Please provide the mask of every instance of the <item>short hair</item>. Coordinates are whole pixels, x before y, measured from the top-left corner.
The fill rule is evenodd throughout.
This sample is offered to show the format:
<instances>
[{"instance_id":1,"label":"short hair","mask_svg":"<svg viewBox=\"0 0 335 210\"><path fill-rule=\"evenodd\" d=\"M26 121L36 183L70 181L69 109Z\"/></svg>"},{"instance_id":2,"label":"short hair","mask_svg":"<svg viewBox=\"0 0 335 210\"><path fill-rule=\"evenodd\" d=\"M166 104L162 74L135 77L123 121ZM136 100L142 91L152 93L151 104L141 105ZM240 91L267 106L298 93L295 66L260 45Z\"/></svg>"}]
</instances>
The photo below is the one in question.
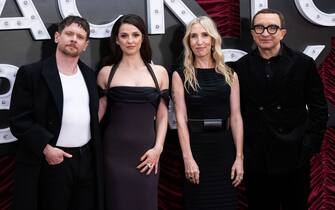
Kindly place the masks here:
<instances>
[{"instance_id":1,"label":"short hair","mask_svg":"<svg viewBox=\"0 0 335 210\"><path fill-rule=\"evenodd\" d=\"M63 19L58 25L58 32L61 33L64 29L66 27L71 25L72 23L76 23L80 27L87 33L87 37L86 37L88 40L90 33L90 29L89 24L86 19L83 18L79 16L75 16L71 15Z\"/></svg>"},{"instance_id":2,"label":"short hair","mask_svg":"<svg viewBox=\"0 0 335 210\"><path fill-rule=\"evenodd\" d=\"M106 64L116 64L120 62L122 58L123 53L120 47L116 42L119 32L120 27L124 24L130 24L136 27L142 34L142 36L143 40L141 44L140 53L142 60L146 63L150 63L152 59L152 51L151 49L146 25L144 21L140 16L133 14L128 14L121 17L114 23L111 34L110 39L110 48L111 54L108 56Z\"/></svg>"},{"instance_id":3,"label":"short hair","mask_svg":"<svg viewBox=\"0 0 335 210\"><path fill-rule=\"evenodd\" d=\"M251 23L251 27L254 27L254 24L256 16L260 14L277 14L279 17L281 25L281 26L279 27L284 28L286 27L285 18L282 12L279 11L274 9L264 8L266 9L263 9L257 12L253 17Z\"/></svg>"}]
</instances>

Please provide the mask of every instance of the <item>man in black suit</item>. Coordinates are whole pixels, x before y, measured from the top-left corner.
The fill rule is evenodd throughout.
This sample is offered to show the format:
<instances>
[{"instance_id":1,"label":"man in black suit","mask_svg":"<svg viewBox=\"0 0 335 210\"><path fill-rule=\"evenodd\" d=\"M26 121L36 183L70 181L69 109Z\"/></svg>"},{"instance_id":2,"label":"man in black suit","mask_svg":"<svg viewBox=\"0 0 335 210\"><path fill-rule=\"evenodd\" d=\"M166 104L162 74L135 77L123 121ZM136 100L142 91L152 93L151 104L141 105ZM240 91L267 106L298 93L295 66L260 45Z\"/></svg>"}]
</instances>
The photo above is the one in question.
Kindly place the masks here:
<instances>
[{"instance_id":1,"label":"man in black suit","mask_svg":"<svg viewBox=\"0 0 335 210\"><path fill-rule=\"evenodd\" d=\"M251 34L257 46L255 50L243 57L233 65L239 76L241 96L241 108L245 131L245 178L249 209L254 210L276 210L280 208L284 210L292 209L296 210L307 209L307 199L309 192L309 160L312 155L319 152L327 122L327 106L323 91L323 85L317 72L316 65L313 59L299 52L294 51L281 42L286 33L284 16L278 11L270 9L265 9L260 11L253 17L251 25Z\"/></svg>"},{"instance_id":2,"label":"man in black suit","mask_svg":"<svg viewBox=\"0 0 335 210\"><path fill-rule=\"evenodd\" d=\"M10 112L10 127L12 132L18 139L19 144L17 152L13 209L18 210L34 210L38 209L45 210L89 210L102 209L101 156L101 144L99 135L98 112L98 96L95 75L91 69L79 60L79 56L88 47L89 31L89 24L85 19L75 16L67 16L58 26L58 30L55 34L55 40L57 47L55 56L39 62L21 67L18 71L12 94Z\"/></svg>"}]
</instances>

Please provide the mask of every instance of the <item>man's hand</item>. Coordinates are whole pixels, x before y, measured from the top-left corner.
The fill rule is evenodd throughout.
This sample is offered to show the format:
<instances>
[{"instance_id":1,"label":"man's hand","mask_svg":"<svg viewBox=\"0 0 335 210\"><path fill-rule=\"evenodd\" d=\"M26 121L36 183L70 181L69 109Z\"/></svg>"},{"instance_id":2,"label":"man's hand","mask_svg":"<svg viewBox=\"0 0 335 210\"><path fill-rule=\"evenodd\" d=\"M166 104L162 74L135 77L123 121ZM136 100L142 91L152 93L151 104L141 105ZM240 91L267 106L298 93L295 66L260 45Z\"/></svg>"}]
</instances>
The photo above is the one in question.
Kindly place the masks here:
<instances>
[{"instance_id":1,"label":"man's hand","mask_svg":"<svg viewBox=\"0 0 335 210\"><path fill-rule=\"evenodd\" d=\"M60 149L55 147L50 146L52 145L47 144L43 151L43 153L45 156L45 158L49 165L56 165L62 163L64 159L64 157L71 158L72 156L71 154L67 153Z\"/></svg>"}]
</instances>

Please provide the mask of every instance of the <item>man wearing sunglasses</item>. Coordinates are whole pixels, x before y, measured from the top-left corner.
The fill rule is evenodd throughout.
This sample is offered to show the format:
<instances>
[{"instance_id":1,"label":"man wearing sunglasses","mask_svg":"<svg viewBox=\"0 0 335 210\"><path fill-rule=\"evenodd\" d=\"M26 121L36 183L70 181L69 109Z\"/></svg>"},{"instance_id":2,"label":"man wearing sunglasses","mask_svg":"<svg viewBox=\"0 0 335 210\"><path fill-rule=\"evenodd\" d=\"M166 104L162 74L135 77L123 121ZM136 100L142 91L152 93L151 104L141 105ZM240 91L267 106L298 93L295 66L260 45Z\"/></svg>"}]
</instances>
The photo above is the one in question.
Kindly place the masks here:
<instances>
[{"instance_id":1,"label":"man wearing sunglasses","mask_svg":"<svg viewBox=\"0 0 335 210\"><path fill-rule=\"evenodd\" d=\"M262 209L273 210L281 209L286 210L296 210L307 209L307 200L309 192L309 160L313 154L319 152L326 126L327 116L327 106L323 91L323 86L316 69L316 65L313 59L286 46L282 41L287 32L284 18L281 12L270 9L263 9L254 16L251 23L251 33L257 48L242 58L233 65L239 76L241 92L241 108L245 131L245 182L250 210L258 210Z\"/></svg>"}]
</instances>

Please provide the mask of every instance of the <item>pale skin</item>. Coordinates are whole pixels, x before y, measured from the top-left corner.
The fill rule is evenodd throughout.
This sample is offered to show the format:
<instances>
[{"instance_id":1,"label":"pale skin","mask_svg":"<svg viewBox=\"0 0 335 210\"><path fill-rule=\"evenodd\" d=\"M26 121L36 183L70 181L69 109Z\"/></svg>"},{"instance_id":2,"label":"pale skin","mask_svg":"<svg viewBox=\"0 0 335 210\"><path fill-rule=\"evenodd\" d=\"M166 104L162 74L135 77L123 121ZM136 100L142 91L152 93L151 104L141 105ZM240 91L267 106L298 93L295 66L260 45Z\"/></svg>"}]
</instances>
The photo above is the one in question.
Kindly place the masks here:
<instances>
[{"instance_id":1,"label":"pale skin","mask_svg":"<svg viewBox=\"0 0 335 210\"><path fill-rule=\"evenodd\" d=\"M77 24L73 23L70 25L65 27L63 31L55 33L55 43L57 43L56 54L56 60L57 66L59 71L66 75L72 75L76 73L77 69L77 65L79 58L80 54L82 54L86 49L88 45L88 39L86 31ZM47 144L43 151L45 158L49 165L56 165L62 163L64 160L64 158L71 158L72 155L56 147L54 147L49 144Z\"/></svg>"},{"instance_id":2,"label":"pale skin","mask_svg":"<svg viewBox=\"0 0 335 210\"><path fill-rule=\"evenodd\" d=\"M172 78L172 92L175 109L177 123L178 135L183 156L186 177L192 184L199 184L201 179L200 178L201 170L194 159L190 144L190 137L187 124L187 109L184 96L185 95L183 82L178 73L174 71ZM236 157L231 170L231 178L234 186L238 186L242 181L244 172L243 167L243 124L240 109L240 105L239 84L237 74L234 73L233 78L233 82L231 86L230 103L230 108L231 112L230 117L230 124L234 140L236 151ZM194 64L196 68L214 68L214 61L211 54L212 39L206 31L200 24L196 23L191 27L190 39L189 43L195 57Z\"/></svg>"},{"instance_id":3,"label":"pale skin","mask_svg":"<svg viewBox=\"0 0 335 210\"><path fill-rule=\"evenodd\" d=\"M263 58L268 59L275 56L279 53L280 49L280 42L285 36L287 32L286 29L278 29L277 33L273 34L269 34L267 30L266 30L261 34L257 34L252 30L251 29L251 33L260 53L260 54ZM266 27L270 25L276 25L280 27L282 27L281 23L280 18L277 14L269 13L259 13L254 19L254 25L262 25Z\"/></svg>"},{"instance_id":4,"label":"pale skin","mask_svg":"<svg viewBox=\"0 0 335 210\"><path fill-rule=\"evenodd\" d=\"M120 47L123 53L121 61L111 83L110 87L107 87L108 77L112 66L106 66L102 68L98 75L97 82L102 89L106 89L111 87L122 86L147 87L155 87L153 79L145 65L142 59L139 51L143 40L142 34L138 29L138 28L130 24L122 24L119 30L119 33L117 39L117 43ZM139 156L140 163L136 168L142 173L148 175L154 172L156 175L158 172L160 156L162 152L166 133L168 124L168 111L166 105L162 98L159 104L156 116L156 138L154 147L144 152L144 153L140 158ZM150 64L153 70L158 82L160 90L168 89L169 83L169 78L166 69L162 66ZM99 113L99 118L100 120L106 112L107 102L107 98L103 96L100 100Z\"/></svg>"}]
</instances>

